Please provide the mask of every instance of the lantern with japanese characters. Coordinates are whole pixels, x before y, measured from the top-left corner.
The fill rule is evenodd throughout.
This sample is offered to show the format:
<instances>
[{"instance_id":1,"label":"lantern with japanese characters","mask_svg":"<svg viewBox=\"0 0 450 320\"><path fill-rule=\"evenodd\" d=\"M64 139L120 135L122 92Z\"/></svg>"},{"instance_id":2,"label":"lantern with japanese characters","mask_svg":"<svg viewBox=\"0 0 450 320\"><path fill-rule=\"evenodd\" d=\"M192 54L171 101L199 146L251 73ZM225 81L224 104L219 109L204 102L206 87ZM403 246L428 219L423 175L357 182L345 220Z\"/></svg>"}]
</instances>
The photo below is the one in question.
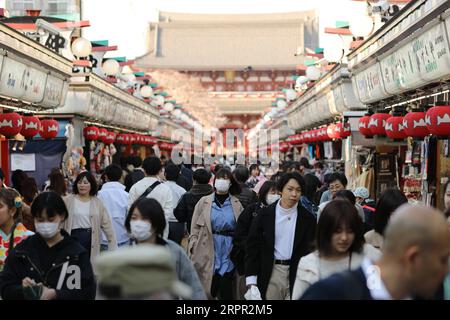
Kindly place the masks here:
<instances>
[{"instance_id":1,"label":"lantern with japanese characters","mask_svg":"<svg viewBox=\"0 0 450 320\"><path fill-rule=\"evenodd\" d=\"M310 141L312 143L316 143L317 141L317 134L318 130L316 129L314 129L310 131L311 136Z\"/></svg>"},{"instance_id":2,"label":"lantern with japanese characters","mask_svg":"<svg viewBox=\"0 0 450 320\"><path fill-rule=\"evenodd\" d=\"M288 143L286 142L281 142L279 148L280 152L285 153L288 151L289 151L290 147Z\"/></svg>"},{"instance_id":3,"label":"lantern with japanese characters","mask_svg":"<svg viewBox=\"0 0 450 320\"><path fill-rule=\"evenodd\" d=\"M403 117L401 116L392 116L386 120L386 127L385 125L386 134L389 138L397 140L407 138L407 135L404 130L403 125Z\"/></svg>"},{"instance_id":4,"label":"lantern with japanese characters","mask_svg":"<svg viewBox=\"0 0 450 320\"><path fill-rule=\"evenodd\" d=\"M334 139L338 138L338 137L336 133L336 124L332 123L333 124L328 125L327 130L327 134L329 139Z\"/></svg>"},{"instance_id":5,"label":"lantern with japanese characters","mask_svg":"<svg viewBox=\"0 0 450 320\"><path fill-rule=\"evenodd\" d=\"M34 116L23 116L22 119L23 124L20 133L26 138L31 138L39 134L40 124L41 124L39 118L38 118Z\"/></svg>"},{"instance_id":6,"label":"lantern with japanese characters","mask_svg":"<svg viewBox=\"0 0 450 320\"><path fill-rule=\"evenodd\" d=\"M52 119L44 119L46 120L41 120L41 126L39 134L40 134L43 139L52 139L57 137L59 129L59 124L56 120Z\"/></svg>"},{"instance_id":7,"label":"lantern with japanese characters","mask_svg":"<svg viewBox=\"0 0 450 320\"><path fill-rule=\"evenodd\" d=\"M444 102L437 102L435 107L429 109L426 114L425 121L428 129L430 133L439 137L450 137L450 103Z\"/></svg>"},{"instance_id":8,"label":"lantern with japanese characters","mask_svg":"<svg viewBox=\"0 0 450 320\"><path fill-rule=\"evenodd\" d=\"M105 143L106 138L108 133L107 129L103 128L101 128L99 129L98 140Z\"/></svg>"},{"instance_id":9,"label":"lantern with japanese characters","mask_svg":"<svg viewBox=\"0 0 450 320\"><path fill-rule=\"evenodd\" d=\"M311 131L307 131L303 134L304 142L305 143L310 143L312 141L311 138Z\"/></svg>"},{"instance_id":10,"label":"lantern with japanese characters","mask_svg":"<svg viewBox=\"0 0 450 320\"><path fill-rule=\"evenodd\" d=\"M351 132L350 123L347 122L345 123L340 122L336 124L335 131L335 135L340 139L344 139L350 136L351 134Z\"/></svg>"},{"instance_id":11,"label":"lantern with japanese characters","mask_svg":"<svg viewBox=\"0 0 450 320\"><path fill-rule=\"evenodd\" d=\"M85 127L83 131L85 139L93 141L93 140L97 140L99 137L99 128L94 126L87 126L89 127Z\"/></svg>"},{"instance_id":12,"label":"lantern with japanese characters","mask_svg":"<svg viewBox=\"0 0 450 320\"><path fill-rule=\"evenodd\" d=\"M108 145L113 143L115 141L116 137L115 133L114 132L108 131L105 140L104 138L104 143Z\"/></svg>"},{"instance_id":13,"label":"lantern with japanese characters","mask_svg":"<svg viewBox=\"0 0 450 320\"><path fill-rule=\"evenodd\" d=\"M381 136L386 135L386 131L385 126L386 128L386 122L391 116L390 114L384 113L374 113L370 118L369 124L368 127L373 135L376 135Z\"/></svg>"},{"instance_id":14,"label":"lantern with japanese characters","mask_svg":"<svg viewBox=\"0 0 450 320\"><path fill-rule=\"evenodd\" d=\"M4 113L0 114L0 134L1 134L7 137L12 137L20 133L23 125L22 117L17 113L13 112L9 113Z\"/></svg>"},{"instance_id":15,"label":"lantern with japanese characters","mask_svg":"<svg viewBox=\"0 0 450 320\"><path fill-rule=\"evenodd\" d=\"M118 144L125 145L129 145L131 140L129 134L123 133L121 133L116 136L116 141Z\"/></svg>"},{"instance_id":16,"label":"lantern with japanese characters","mask_svg":"<svg viewBox=\"0 0 450 320\"><path fill-rule=\"evenodd\" d=\"M425 112L409 112L404 116L403 121L403 127L406 135L415 138L423 138L430 134L425 121L425 116L426 116Z\"/></svg>"},{"instance_id":17,"label":"lantern with japanese characters","mask_svg":"<svg viewBox=\"0 0 450 320\"><path fill-rule=\"evenodd\" d=\"M359 132L367 138L370 137L374 136L369 128L370 116L368 115L366 115L362 117L359 120L358 126Z\"/></svg>"}]
</instances>

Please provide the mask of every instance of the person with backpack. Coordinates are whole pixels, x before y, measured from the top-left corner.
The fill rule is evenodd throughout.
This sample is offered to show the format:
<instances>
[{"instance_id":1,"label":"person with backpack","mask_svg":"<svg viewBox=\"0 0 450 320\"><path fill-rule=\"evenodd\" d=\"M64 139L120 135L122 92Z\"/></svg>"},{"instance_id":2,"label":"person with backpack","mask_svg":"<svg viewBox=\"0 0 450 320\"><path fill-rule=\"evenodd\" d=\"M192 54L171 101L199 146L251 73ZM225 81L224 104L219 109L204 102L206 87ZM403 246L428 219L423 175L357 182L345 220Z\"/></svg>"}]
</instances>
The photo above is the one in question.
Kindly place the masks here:
<instances>
[{"instance_id":1,"label":"person with backpack","mask_svg":"<svg viewBox=\"0 0 450 320\"><path fill-rule=\"evenodd\" d=\"M139 181L145 177L145 174L141 166L142 166L142 159L138 156L130 156L128 162L131 168L130 172L126 175L124 185L125 183L125 192L129 192L132 186Z\"/></svg>"},{"instance_id":2,"label":"person with backpack","mask_svg":"<svg viewBox=\"0 0 450 320\"><path fill-rule=\"evenodd\" d=\"M161 161L158 157L152 156L146 158L143 162L143 168L145 173L145 177L132 186L129 193L128 204L129 209L133 203L140 198L152 198L158 201L163 208L166 219L166 225L163 236L167 240L169 232L168 222L173 213L174 203L172 192L170 188L165 184L161 182L164 178L164 173Z\"/></svg>"}]
</instances>

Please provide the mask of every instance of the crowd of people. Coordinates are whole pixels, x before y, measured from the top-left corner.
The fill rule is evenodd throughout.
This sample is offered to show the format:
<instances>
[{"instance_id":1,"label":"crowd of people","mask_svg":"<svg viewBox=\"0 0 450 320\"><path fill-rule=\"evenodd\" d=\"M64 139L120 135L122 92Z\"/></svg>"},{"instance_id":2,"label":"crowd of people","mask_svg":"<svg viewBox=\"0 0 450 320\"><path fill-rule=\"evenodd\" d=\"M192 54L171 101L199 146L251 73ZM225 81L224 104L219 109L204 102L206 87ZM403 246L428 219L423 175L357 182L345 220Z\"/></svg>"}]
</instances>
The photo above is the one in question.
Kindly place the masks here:
<instances>
[{"instance_id":1,"label":"crowd of people","mask_svg":"<svg viewBox=\"0 0 450 320\"><path fill-rule=\"evenodd\" d=\"M365 187L348 190L348 181L343 173L328 171L320 161L313 168L305 157L298 162L288 161L282 164L279 171L270 174L259 164L229 166L218 161L212 165L175 164L170 160L152 156L142 160L139 156L130 156L122 166L110 164L99 178L86 171L79 174L71 185L58 167L52 170L46 183L39 189L35 180L19 169L12 173L10 188L6 186L1 170L0 209L0 294L2 299L214 299L225 300L368 299L450 299L449 257L450 253L450 181L445 187L444 204L447 211L443 213L433 208L411 204L399 189L387 189L374 201Z\"/></svg>"}]
</instances>

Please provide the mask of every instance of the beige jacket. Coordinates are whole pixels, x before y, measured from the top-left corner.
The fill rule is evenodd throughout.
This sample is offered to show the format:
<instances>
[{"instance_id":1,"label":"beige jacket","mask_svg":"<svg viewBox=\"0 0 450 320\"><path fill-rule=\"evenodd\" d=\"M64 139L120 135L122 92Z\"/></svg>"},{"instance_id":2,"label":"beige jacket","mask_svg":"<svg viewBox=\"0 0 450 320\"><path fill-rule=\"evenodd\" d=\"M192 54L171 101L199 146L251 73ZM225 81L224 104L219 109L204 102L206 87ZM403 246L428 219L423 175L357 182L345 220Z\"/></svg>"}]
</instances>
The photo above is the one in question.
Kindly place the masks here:
<instances>
[{"instance_id":1,"label":"beige jacket","mask_svg":"<svg viewBox=\"0 0 450 320\"><path fill-rule=\"evenodd\" d=\"M188 254L198 274L204 289L208 296L211 297L210 293L213 274L214 260L214 245L211 222L211 216L212 204L214 200L215 193L201 198L195 207L191 224L191 231L189 239ZM238 198L231 196L231 201L235 219L237 221L239 216L243 210L243 208Z\"/></svg>"},{"instance_id":2,"label":"beige jacket","mask_svg":"<svg viewBox=\"0 0 450 320\"><path fill-rule=\"evenodd\" d=\"M117 248L117 244L115 235L110 217L102 203L96 196L91 197L90 208L90 220L92 228L91 245L91 263L100 252L100 246L102 238L101 231L105 233L108 243L109 250L113 250ZM68 218L64 223L63 227L70 235L73 225L73 216L75 201L75 195L71 194L64 198L69 214Z\"/></svg>"}]
</instances>

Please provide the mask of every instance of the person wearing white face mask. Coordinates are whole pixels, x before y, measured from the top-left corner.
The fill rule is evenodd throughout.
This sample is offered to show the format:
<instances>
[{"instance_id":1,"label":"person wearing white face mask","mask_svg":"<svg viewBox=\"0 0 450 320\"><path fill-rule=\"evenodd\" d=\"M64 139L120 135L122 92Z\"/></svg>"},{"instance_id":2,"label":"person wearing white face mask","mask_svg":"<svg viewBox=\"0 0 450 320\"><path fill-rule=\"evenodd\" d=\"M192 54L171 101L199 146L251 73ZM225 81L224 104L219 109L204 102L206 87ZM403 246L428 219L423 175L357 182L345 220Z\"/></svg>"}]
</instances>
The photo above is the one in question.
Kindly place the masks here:
<instances>
[{"instance_id":1,"label":"person wearing white face mask","mask_svg":"<svg viewBox=\"0 0 450 320\"><path fill-rule=\"evenodd\" d=\"M163 234L166 224L166 222L163 209L157 200L149 198L144 198L136 201L131 207L125 221L125 226L127 230L138 245L143 244L155 244L163 246L169 249L173 257L177 275L179 280L192 288L192 299L197 300L207 299L199 279L197 273L188 257L180 246L171 240L163 238Z\"/></svg>"},{"instance_id":2,"label":"person wearing white face mask","mask_svg":"<svg viewBox=\"0 0 450 320\"><path fill-rule=\"evenodd\" d=\"M61 226L69 214L64 202L60 196L54 192L44 192L37 196L31 207L31 213L35 222L36 234L23 241L9 254L3 271L0 275L0 292L4 300L22 300L26 299L43 300L63 300L70 299L83 300L95 298L96 288L89 253L78 241L70 236Z\"/></svg>"},{"instance_id":3,"label":"person wearing white face mask","mask_svg":"<svg viewBox=\"0 0 450 320\"><path fill-rule=\"evenodd\" d=\"M240 187L230 171L226 169L221 169L216 174L214 180L215 193L201 198L197 204L192 218L188 252L199 275L203 286L209 297L227 300L233 299L238 295L233 290L233 284L239 280L236 276L234 263L230 259L230 255L233 245L233 239L237 221L243 209L242 205L236 196L240 194Z\"/></svg>"}]
</instances>

